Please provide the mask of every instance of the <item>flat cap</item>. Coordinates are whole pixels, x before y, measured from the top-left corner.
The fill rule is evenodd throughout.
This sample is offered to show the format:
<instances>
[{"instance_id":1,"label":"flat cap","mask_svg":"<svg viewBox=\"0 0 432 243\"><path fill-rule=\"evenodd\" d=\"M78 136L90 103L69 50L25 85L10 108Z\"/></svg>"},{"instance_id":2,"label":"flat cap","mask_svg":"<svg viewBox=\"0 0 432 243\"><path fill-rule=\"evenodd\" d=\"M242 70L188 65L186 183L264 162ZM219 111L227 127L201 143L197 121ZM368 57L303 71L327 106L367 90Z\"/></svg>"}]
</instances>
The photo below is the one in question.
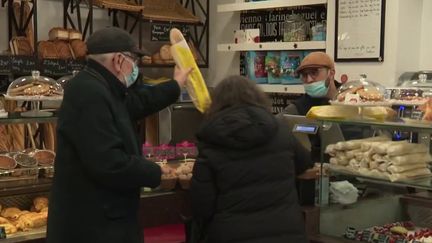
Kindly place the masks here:
<instances>
[{"instance_id":1,"label":"flat cap","mask_svg":"<svg viewBox=\"0 0 432 243\"><path fill-rule=\"evenodd\" d=\"M312 52L306 56L302 61L300 65L296 70L297 74L298 73L307 68L313 68L326 67L334 70L335 68L333 60L325 53L323 52Z\"/></svg>"},{"instance_id":2,"label":"flat cap","mask_svg":"<svg viewBox=\"0 0 432 243\"><path fill-rule=\"evenodd\" d=\"M126 31L117 27L107 27L96 31L88 38L86 42L88 51L88 54L100 54L116 52L130 52L140 56L147 55L145 54L149 53L144 50L139 49L136 43L130 34Z\"/></svg>"}]
</instances>

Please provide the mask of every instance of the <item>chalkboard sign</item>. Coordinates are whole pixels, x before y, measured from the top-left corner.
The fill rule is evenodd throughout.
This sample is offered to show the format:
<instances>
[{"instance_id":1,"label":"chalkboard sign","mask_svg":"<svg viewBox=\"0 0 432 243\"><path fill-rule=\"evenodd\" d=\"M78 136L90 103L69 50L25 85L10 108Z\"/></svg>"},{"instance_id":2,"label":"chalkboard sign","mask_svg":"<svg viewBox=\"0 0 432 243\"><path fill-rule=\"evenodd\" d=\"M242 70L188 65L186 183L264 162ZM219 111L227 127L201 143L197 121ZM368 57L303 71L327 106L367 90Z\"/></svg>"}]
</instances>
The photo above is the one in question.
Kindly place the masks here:
<instances>
[{"instance_id":1,"label":"chalkboard sign","mask_svg":"<svg viewBox=\"0 0 432 243\"><path fill-rule=\"evenodd\" d=\"M49 77L56 76L63 76L71 73L68 71L67 60L55 59L44 59L40 61L41 73L45 75L46 76L51 76Z\"/></svg>"},{"instance_id":2,"label":"chalkboard sign","mask_svg":"<svg viewBox=\"0 0 432 243\"><path fill-rule=\"evenodd\" d=\"M311 27L319 23L326 24L327 12L325 5L313 5L309 6L305 6L282 9L279 10L253 11L242 12L240 16L240 29L260 29L260 42L272 42L283 41L283 35L285 23L289 16L293 14L300 14L304 20L308 22Z\"/></svg>"},{"instance_id":3,"label":"chalkboard sign","mask_svg":"<svg viewBox=\"0 0 432 243\"><path fill-rule=\"evenodd\" d=\"M276 93L268 93L269 98L271 99L272 105L272 113L274 114L278 114L284 111L285 108L295 100L300 97L300 94L296 94Z\"/></svg>"},{"instance_id":4,"label":"chalkboard sign","mask_svg":"<svg viewBox=\"0 0 432 243\"><path fill-rule=\"evenodd\" d=\"M186 39L188 39L189 34L190 36L190 31L189 26L174 24L152 24L151 27L151 41L170 41L169 37L169 33L172 28L176 28L180 30L182 32Z\"/></svg>"},{"instance_id":5,"label":"chalkboard sign","mask_svg":"<svg viewBox=\"0 0 432 243\"><path fill-rule=\"evenodd\" d=\"M70 75L72 72L76 70L79 71L83 69L86 64L86 61L82 60L76 60L70 59L69 61L68 59L67 70Z\"/></svg>"},{"instance_id":6,"label":"chalkboard sign","mask_svg":"<svg viewBox=\"0 0 432 243\"><path fill-rule=\"evenodd\" d=\"M0 74L9 74L10 72L11 65L9 64L11 63L10 56L0 56Z\"/></svg>"},{"instance_id":7,"label":"chalkboard sign","mask_svg":"<svg viewBox=\"0 0 432 243\"><path fill-rule=\"evenodd\" d=\"M360 61L371 62L369 61L382 62L384 59L384 37L385 15L385 0L337 0L336 5L335 45L335 61L340 62L347 62Z\"/></svg>"},{"instance_id":8,"label":"chalkboard sign","mask_svg":"<svg viewBox=\"0 0 432 243\"><path fill-rule=\"evenodd\" d=\"M38 69L37 60L35 57L31 56L10 56L10 72L14 74L25 75L30 75L32 71L36 70Z\"/></svg>"}]
</instances>

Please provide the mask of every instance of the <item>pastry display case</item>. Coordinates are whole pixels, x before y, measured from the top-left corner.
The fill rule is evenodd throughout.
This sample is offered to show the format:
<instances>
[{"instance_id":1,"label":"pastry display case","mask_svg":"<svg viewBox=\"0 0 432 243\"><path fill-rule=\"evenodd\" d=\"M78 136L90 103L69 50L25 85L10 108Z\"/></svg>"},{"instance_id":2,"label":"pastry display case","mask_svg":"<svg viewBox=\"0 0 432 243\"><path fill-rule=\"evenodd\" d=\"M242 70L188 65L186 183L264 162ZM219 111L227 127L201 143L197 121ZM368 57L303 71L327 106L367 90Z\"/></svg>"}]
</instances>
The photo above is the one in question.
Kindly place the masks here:
<instances>
[{"instance_id":1,"label":"pastry display case","mask_svg":"<svg viewBox=\"0 0 432 243\"><path fill-rule=\"evenodd\" d=\"M330 242L432 242L432 195L428 192L432 191L432 181L431 166L432 158L430 154L432 126L430 122L424 121L408 122L401 119L396 119L392 121L376 121L357 119L334 119L318 118L316 122L320 123L322 145L321 149L322 173L316 187L319 194L316 198L316 202L320 207L320 235L328 237L334 240ZM354 127L371 129L374 136L345 140L341 136L340 141L330 141L329 137L335 137L330 132L334 126L343 129L350 126ZM419 134L415 139L398 140L392 135L395 130Z\"/></svg>"},{"instance_id":2,"label":"pastry display case","mask_svg":"<svg viewBox=\"0 0 432 243\"><path fill-rule=\"evenodd\" d=\"M51 116L52 112L40 111L40 101L57 100L62 100L63 96L63 90L62 86L53 79L48 77L41 76L39 71L32 71L32 75L30 76L19 77L9 85L8 89L5 95L5 98L10 100L23 101L31 102L31 109L28 111L20 113L22 117L38 117Z\"/></svg>"},{"instance_id":3,"label":"pastry display case","mask_svg":"<svg viewBox=\"0 0 432 243\"><path fill-rule=\"evenodd\" d=\"M68 81L78 74L79 72L78 70L74 70L72 73L72 75L68 75L61 77L55 81L57 82L57 83L61 85L62 88L64 88Z\"/></svg>"},{"instance_id":4,"label":"pastry display case","mask_svg":"<svg viewBox=\"0 0 432 243\"><path fill-rule=\"evenodd\" d=\"M360 80L355 80L349 81L339 87L338 92L334 100L329 103L339 105L352 105L356 106L371 105L388 105L384 98L385 92L385 87L377 82L370 80L368 80L366 75L361 75Z\"/></svg>"}]
</instances>

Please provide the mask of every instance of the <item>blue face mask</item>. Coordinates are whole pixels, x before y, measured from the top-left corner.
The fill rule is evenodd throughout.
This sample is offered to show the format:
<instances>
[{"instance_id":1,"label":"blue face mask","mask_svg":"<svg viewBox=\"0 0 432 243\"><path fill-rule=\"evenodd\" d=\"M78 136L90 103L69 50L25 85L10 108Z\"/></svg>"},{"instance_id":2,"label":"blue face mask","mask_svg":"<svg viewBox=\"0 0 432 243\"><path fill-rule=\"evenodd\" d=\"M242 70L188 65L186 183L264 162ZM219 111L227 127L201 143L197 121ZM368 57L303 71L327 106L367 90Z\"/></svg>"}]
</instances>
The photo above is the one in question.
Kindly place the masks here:
<instances>
[{"instance_id":1,"label":"blue face mask","mask_svg":"<svg viewBox=\"0 0 432 243\"><path fill-rule=\"evenodd\" d=\"M307 94L312 97L318 98L321 97L325 97L327 94L329 89L330 88L326 86L325 83L326 80L321 80L309 84L305 84L304 87L306 94Z\"/></svg>"},{"instance_id":2,"label":"blue face mask","mask_svg":"<svg viewBox=\"0 0 432 243\"><path fill-rule=\"evenodd\" d=\"M126 86L129 87L136 82L137 78L138 78L139 70L137 65L135 64L133 64L133 69L131 73L127 76L124 76L126 82Z\"/></svg>"}]
</instances>

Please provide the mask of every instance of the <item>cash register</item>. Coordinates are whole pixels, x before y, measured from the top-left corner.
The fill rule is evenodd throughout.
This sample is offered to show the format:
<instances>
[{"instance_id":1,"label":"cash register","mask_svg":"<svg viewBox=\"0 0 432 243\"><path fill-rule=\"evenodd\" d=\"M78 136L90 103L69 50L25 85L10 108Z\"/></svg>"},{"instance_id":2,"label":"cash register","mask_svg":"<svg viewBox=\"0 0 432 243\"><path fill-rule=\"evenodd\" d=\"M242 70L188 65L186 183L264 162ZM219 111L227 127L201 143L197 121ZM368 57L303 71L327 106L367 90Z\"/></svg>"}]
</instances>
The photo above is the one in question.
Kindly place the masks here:
<instances>
[{"instance_id":1,"label":"cash register","mask_svg":"<svg viewBox=\"0 0 432 243\"><path fill-rule=\"evenodd\" d=\"M283 118L285 123L293 133L297 141L301 143L306 150L311 152L312 163L321 162L321 146L326 146L340 141L344 141L344 136L338 124L334 124L322 126L322 124L318 121L309 119L304 116L296 115L283 114ZM299 179L297 182L297 187L300 205L313 205L318 203L318 198L316 197L320 194L315 190L320 188L316 186L315 180L305 180Z\"/></svg>"}]
</instances>

